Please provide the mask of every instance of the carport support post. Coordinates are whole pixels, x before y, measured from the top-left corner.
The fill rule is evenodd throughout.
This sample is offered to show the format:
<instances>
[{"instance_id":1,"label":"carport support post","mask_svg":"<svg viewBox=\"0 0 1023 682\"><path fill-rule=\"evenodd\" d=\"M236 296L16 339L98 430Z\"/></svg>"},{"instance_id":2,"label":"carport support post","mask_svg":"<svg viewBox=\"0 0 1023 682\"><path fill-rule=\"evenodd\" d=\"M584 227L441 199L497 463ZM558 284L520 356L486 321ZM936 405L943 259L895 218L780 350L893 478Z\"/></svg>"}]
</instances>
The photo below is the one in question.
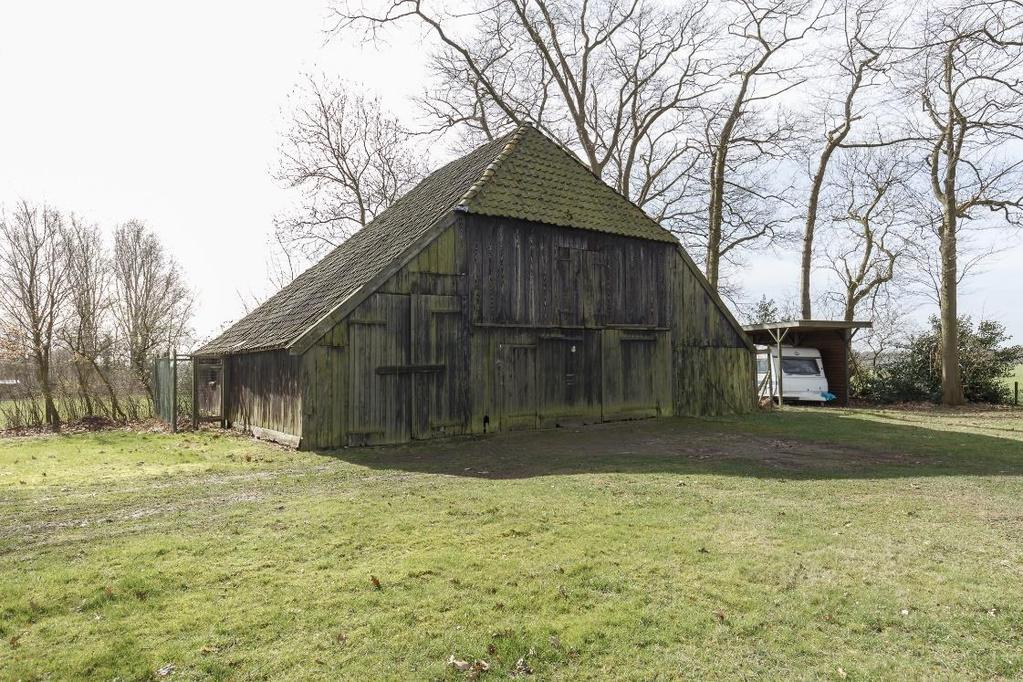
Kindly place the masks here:
<instances>
[{"instance_id":1,"label":"carport support post","mask_svg":"<svg viewBox=\"0 0 1023 682\"><path fill-rule=\"evenodd\" d=\"M783 368L782 357L783 353L782 348L782 344L783 334L779 334L777 343L778 353L778 374L777 378L778 396L778 408L783 410Z\"/></svg>"},{"instance_id":2,"label":"carport support post","mask_svg":"<svg viewBox=\"0 0 1023 682\"><path fill-rule=\"evenodd\" d=\"M771 330L770 333L777 345L778 359L776 379L775 383L777 388L778 402L778 408L783 409L783 381L782 358L783 354L782 347L782 342L787 334L788 328L783 329ZM772 371L775 369L770 367Z\"/></svg>"}]
</instances>

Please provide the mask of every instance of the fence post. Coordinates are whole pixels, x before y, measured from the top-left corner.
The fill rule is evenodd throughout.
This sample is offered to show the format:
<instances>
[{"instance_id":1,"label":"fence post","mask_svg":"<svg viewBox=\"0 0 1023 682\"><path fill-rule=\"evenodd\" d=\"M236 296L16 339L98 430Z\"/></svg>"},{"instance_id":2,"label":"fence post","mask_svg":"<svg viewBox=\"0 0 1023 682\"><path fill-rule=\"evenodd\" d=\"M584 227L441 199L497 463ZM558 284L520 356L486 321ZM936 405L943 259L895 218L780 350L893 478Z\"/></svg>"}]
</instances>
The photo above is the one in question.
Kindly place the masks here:
<instances>
[{"instance_id":1,"label":"fence post","mask_svg":"<svg viewBox=\"0 0 1023 682\"><path fill-rule=\"evenodd\" d=\"M171 372L171 389L170 422L171 433L177 433L177 407L178 403L177 398L177 355L176 350L172 350L169 361Z\"/></svg>"},{"instance_id":2,"label":"fence post","mask_svg":"<svg viewBox=\"0 0 1023 682\"><path fill-rule=\"evenodd\" d=\"M1014 381L1014 405L1019 406L1019 381Z\"/></svg>"},{"instance_id":3,"label":"fence post","mask_svg":"<svg viewBox=\"0 0 1023 682\"><path fill-rule=\"evenodd\" d=\"M191 359L192 381L192 405L191 410L192 430L198 430L199 426L198 421L199 417L198 400L198 388L199 376L197 359L193 356Z\"/></svg>"}]
</instances>

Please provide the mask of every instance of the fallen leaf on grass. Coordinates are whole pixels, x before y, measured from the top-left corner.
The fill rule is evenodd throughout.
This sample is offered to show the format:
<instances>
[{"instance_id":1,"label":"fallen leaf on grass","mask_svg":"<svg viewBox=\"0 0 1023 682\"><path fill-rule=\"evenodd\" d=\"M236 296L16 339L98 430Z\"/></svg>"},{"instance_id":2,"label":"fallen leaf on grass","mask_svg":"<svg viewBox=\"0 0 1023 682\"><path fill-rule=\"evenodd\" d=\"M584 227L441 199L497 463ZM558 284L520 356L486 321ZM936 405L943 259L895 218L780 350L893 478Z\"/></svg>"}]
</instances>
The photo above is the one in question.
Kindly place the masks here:
<instances>
[{"instance_id":1,"label":"fallen leaf on grass","mask_svg":"<svg viewBox=\"0 0 1023 682\"><path fill-rule=\"evenodd\" d=\"M462 660L456 659L452 654L448 660L447 664L451 666L460 671L466 671L470 670L471 666L469 662Z\"/></svg>"},{"instance_id":2,"label":"fallen leaf on grass","mask_svg":"<svg viewBox=\"0 0 1023 682\"><path fill-rule=\"evenodd\" d=\"M489 662L482 660L474 660L471 664L468 661L457 659L452 654L448 660L447 664L462 672L471 673L474 677L481 673L489 671L490 667Z\"/></svg>"},{"instance_id":3,"label":"fallen leaf on grass","mask_svg":"<svg viewBox=\"0 0 1023 682\"><path fill-rule=\"evenodd\" d=\"M172 662L160 668L156 671L156 675L160 677L166 677L171 675L175 671L176 667Z\"/></svg>"},{"instance_id":4,"label":"fallen leaf on grass","mask_svg":"<svg viewBox=\"0 0 1023 682\"><path fill-rule=\"evenodd\" d=\"M512 670L512 675L530 675L533 673L533 669L528 664L525 657L520 657L516 662Z\"/></svg>"},{"instance_id":5,"label":"fallen leaf on grass","mask_svg":"<svg viewBox=\"0 0 1023 682\"><path fill-rule=\"evenodd\" d=\"M713 614L718 621L723 624L726 619L726 614L721 610L716 610Z\"/></svg>"},{"instance_id":6,"label":"fallen leaf on grass","mask_svg":"<svg viewBox=\"0 0 1023 682\"><path fill-rule=\"evenodd\" d=\"M378 590L382 589L381 583L378 578L373 575L370 575L370 580L374 588Z\"/></svg>"}]
</instances>

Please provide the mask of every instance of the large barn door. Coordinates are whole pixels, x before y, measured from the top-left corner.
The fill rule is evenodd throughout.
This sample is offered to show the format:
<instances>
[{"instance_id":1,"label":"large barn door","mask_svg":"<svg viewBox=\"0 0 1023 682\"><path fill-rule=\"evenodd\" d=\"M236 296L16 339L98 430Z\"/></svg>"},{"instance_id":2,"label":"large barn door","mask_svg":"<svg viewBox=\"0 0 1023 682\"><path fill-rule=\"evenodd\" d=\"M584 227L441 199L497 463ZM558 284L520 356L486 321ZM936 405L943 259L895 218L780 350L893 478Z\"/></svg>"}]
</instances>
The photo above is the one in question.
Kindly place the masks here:
<instances>
[{"instance_id":1,"label":"large barn door","mask_svg":"<svg viewBox=\"0 0 1023 682\"><path fill-rule=\"evenodd\" d=\"M422 295L413 294L412 299L411 358L408 371L412 378L412 437L418 439L465 432L468 420L468 381L467 377L468 343L460 298L456 296Z\"/></svg>"},{"instance_id":2,"label":"large barn door","mask_svg":"<svg viewBox=\"0 0 1023 682\"><path fill-rule=\"evenodd\" d=\"M496 369L497 403L499 414L498 428L503 431L522 429L536 429L538 425L537 349L535 343L501 343L498 348Z\"/></svg>"},{"instance_id":3,"label":"large barn door","mask_svg":"<svg viewBox=\"0 0 1023 682\"><path fill-rule=\"evenodd\" d=\"M591 346L596 336L581 331L545 334L540 336L538 355L539 410L541 427L545 428L578 421L596 421L600 419L599 377L600 369L599 356Z\"/></svg>"},{"instance_id":4,"label":"large barn door","mask_svg":"<svg viewBox=\"0 0 1023 682\"><path fill-rule=\"evenodd\" d=\"M602 407L604 420L626 419L657 416L665 413L670 401L670 359L668 355L668 338L666 332L610 329L602 332Z\"/></svg>"},{"instance_id":5,"label":"large barn door","mask_svg":"<svg viewBox=\"0 0 1023 682\"><path fill-rule=\"evenodd\" d=\"M410 305L409 295L375 293L368 297L349 318L350 342L349 421L350 426L348 442L352 445L408 442L411 436L410 389L412 375L408 373Z\"/></svg>"}]
</instances>

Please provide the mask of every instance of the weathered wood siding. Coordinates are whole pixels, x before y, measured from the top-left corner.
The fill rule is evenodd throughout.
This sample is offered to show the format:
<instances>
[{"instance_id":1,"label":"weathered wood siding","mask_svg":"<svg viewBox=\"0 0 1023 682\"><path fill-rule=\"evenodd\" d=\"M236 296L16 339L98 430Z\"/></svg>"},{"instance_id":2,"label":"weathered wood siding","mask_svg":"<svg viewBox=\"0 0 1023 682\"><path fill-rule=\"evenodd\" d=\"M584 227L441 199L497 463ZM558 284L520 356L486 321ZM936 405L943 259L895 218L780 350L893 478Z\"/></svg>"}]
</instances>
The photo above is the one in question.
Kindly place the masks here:
<instances>
[{"instance_id":1,"label":"weathered wood siding","mask_svg":"<svg viewBox=\"0 0 1023 682\"><path fill-rule=\"evenodd\" d=\"M591 328L620 325L666 327L670 316L668 284L674 248L671 244L627 238L589 231L549 226L509 219L469 216L465 232L472 322L476 325L513 325L522 327Z\"/></svg>"},{"instance_id":2,"label":"weathered wood siding","mask_svg":"<svg viewBox=\"0 0 1023 682\"><path fill-rule=\"evenodd\" d=\"M754 357L743 336L716 304L713 298L681 254L676 253L673 272L674 321L672 326L673 390L675 412L680 415L701 416L748 412L753 409L755 388Z\"/></svg>"},{"instance_id":3,"label":"weathered wood siding","mask_svg":"<svg viewBox=\"0 0 1023 682\"><path fill-rule=\"evenodd\" d=\"M465 432L468 419L468 326L463 304L465 287L461 241L454 226L441 233L436 240L368 297L353 312L324 335L302 358L304 409L303 448L327 448L351 445L398 443L415 439Z\"/></svg>"},{"instance_id":4,"label":"weathered wood siding","mask_svg":"<svg viewBox=\"0 0 1023 682\"><path fill-rule=\"evenodd\" d=\"M257 428L297 437L302 435L302 410L303 398L300 386L299 370L301 359L283 351L240 354L226 358L228 380L227 420L230 425L250 431Z\"/></svg>"},{"instance_id":5,"label":"weathered wood siding","mask_svg":"<svg viewBox=\"0 0 1023 682\"><path fill-rule=\"evenodd\" d=\"M671 244L499 218L464 215L325 334L299 360L302 446L312 448L391 443L458 433L533 428L675 414L718 414L752 407L752 354Z\"/></svg>"}]
</instances>

